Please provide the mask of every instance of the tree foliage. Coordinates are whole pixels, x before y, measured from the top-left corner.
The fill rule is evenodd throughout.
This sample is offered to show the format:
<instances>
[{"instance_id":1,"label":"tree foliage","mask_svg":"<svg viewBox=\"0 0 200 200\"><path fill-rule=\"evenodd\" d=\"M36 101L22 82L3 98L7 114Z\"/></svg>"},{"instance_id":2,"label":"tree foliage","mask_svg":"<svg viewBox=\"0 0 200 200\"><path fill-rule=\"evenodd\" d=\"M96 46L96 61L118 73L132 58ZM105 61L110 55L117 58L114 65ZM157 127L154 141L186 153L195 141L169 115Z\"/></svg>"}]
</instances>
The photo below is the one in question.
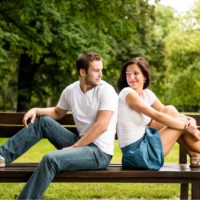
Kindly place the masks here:
<instances>
[{"instance_id":1,"label":"tree foliage","mask_svg":"<svg viewBox=\"0 0 200 200\"><path fill-rule=\"evenodd\" d=\"M19 1L13 0L8 1L4 0L0 2L0 37L1 65L10 70L9 74L16 73L13 77L18 77L13 79L6 77L7 83L7 87L12 82L17 84L17 90L12 91L18 103L18 110L25 110L31 106L35 105L42 106L55 104L61 91L65 86L78 78L76 74L75 64L75 60L78 54L84 50L93 50L101 53L104 59L105 79L114 84L118 76L118 70L126 58L136 55L144 55L148 52L146 47L150 46L151 37L149 37L153 21L153 9L145 0L120 0L112 1L98 0L94 1L90 0L83 1L77 0L72 1L56 0L49 1L45 0L23 0ZM6 62L7 58L11 59L10 68ZM1 74L5 74L2 69Z\"/></svg>"},{"instance_id":2,"label":"tree foliage","mask_svg":"<svg viewBox=\"0 0 200 200\"><path fill-rule=\"evenodd\" d=\"M166 39L166 60L168 63L168 67L166 76L168 77L166 85L167 87L167 101L178 106L183 109L185 108L197 111L200 106L200 82L199 78L200 70L200 46L198 45L200 42L200 2L197 2L193 10L189 11L185 16L181 17L179 23L175 25L170 34Z\"/></svg>"},{"instance_id":3,"label":"tree foliage","mask_svg":"<svg viewBox=\"0 0 200 200\"><path fill-rule=\"evenodd\" d=\"M174 12L172 8L163 6L164 5L159 4L156 6L155 13L155 22L153 27L153 31L151 33L153 36L153 42L151 43L151 47L149 47L150 53L150 66L152 73L152 88L156 93L159 98L165 103L166 103L166 92L165 88L166 84L166 76L167 64L165 59L166 53L166 44L164 39L170 34L172 26L173 23L177 20L175 16L174 17Z\"/></svg>"}]
</instances>

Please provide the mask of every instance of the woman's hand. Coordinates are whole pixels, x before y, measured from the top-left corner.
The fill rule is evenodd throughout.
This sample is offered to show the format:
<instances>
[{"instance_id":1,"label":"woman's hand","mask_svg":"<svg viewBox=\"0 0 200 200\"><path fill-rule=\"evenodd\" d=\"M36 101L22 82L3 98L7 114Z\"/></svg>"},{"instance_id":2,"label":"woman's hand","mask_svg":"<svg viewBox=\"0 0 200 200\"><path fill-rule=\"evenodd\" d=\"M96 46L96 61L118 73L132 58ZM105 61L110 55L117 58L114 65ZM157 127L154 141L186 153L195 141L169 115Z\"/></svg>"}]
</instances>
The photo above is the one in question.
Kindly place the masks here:
<instances>
[{"instance_id":1,"label":"woman's hand","mask_svg":"<svg viewBox=\"0 0 200 200\"><path fill-rule=\"evenodd\" d=\"M188 124L190 125L186 126L185 130L192 135L198 140L200 140L200 132L197 127L196 125L197 124L191 121L192 122Z\"/></svg>"}]
</instances>

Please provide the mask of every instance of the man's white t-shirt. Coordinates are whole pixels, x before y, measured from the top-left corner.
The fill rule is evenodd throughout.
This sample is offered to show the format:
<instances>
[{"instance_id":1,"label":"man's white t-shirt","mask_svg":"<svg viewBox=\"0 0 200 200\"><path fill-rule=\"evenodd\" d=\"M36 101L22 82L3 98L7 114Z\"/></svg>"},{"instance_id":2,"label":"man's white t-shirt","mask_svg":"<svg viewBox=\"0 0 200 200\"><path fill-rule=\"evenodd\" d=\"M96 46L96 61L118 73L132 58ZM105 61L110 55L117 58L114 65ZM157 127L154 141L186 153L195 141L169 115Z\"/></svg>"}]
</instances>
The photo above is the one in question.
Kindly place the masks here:
<instances>
[{"instance_id":1,"label":"man's white t-shirt","mask_svg":"<svg viewBox=\"0 0 200 200\"><path fill-rule=\"evenodd\" d=\"M97 111L104 110L113 111L113 114L107 130L101 135L93 142L96 145L104 152L110 155L113 155L114 147L114 139L116 132L117 115L118 107L118 96L113 87L106 82L102 81L96 86L87 92L83 93L80 87L80 80L66 87L63 91L61 95L57 106L62 109L72 111L72 114L80 137L87 133L90 127L95 123L97 116Z\"/></svg>"},{"instance_id":2,"label":"man's white t-shirt","mask_svg":"<svg viewBox=\"0 0 200 200\"><path fill-rule=\"evenodd\" d=\"M133 89L129 87L125 87L119 94L118 116L117 129L118 140L121 148L122 148L130 144L135 142L144 136L146 126L150 123L151 119L151 118L141 113L140 113L129 106L126 101L126 96L132 92L133 92ZM150 106L154 103L157 97L156 96L151 90L147 89L143 90L143 99L144 103Z\"/></svg>"}]
</instances>

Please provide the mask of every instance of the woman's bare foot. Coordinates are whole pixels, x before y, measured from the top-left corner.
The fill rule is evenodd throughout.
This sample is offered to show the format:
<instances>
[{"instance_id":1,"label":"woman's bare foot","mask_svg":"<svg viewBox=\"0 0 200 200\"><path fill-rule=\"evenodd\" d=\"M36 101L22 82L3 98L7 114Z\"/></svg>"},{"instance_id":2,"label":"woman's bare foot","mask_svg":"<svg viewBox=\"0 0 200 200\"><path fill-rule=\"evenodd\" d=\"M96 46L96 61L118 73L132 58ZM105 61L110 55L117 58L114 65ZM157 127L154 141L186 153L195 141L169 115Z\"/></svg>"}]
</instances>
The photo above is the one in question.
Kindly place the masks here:
<instances>
[{"instance_id":1,"label":"woman's bare foot","mask_svg":"<svg viewBox=\"0 0 200 200\"><path fill-rule=\"evenodd\" d=\"M200 157L191 157L190 160L190 167L193 168L200 168Z\"/></svg>"}]
</instances>

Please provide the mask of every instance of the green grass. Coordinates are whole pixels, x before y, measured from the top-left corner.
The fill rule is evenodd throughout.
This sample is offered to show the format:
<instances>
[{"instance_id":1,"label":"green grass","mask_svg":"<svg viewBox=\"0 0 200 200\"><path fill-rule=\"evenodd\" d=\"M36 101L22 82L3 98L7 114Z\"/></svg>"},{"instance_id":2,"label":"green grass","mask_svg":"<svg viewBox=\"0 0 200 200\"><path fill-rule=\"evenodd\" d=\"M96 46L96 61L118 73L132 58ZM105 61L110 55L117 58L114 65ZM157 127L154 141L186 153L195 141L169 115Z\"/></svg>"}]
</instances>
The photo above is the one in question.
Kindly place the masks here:
<instances>
[{"instance_id":1,"label":"green grass","mask_svg":"<svg viewBox=\"0 0 200 200\"><path fill-rule=\"evenodd\" d=\"M115 200L148 199L175 199L179 198L179 191L180 187L179 184L152 184L118 183L51 183L49 187L45 193L45 200L60 200L64 199L75 200L103 200L107 199L111 200ZM26 153L16 160L16 162L39 162L44 154L51 151L55 149L47 140L42 140L37 144L33 147ZM22 189L25 183L0 183L0 199L14 199L16 195L18 195ZM178 145L175 146L173 150L166 158L166 162L170 163L174 163L178 162ZM115 154L111 162L121 162L121 151L119 148L118 142L116 140L115 149ZM4 139L0 139L0 145L6 140Z\"/></svg>"}]
</instances>

